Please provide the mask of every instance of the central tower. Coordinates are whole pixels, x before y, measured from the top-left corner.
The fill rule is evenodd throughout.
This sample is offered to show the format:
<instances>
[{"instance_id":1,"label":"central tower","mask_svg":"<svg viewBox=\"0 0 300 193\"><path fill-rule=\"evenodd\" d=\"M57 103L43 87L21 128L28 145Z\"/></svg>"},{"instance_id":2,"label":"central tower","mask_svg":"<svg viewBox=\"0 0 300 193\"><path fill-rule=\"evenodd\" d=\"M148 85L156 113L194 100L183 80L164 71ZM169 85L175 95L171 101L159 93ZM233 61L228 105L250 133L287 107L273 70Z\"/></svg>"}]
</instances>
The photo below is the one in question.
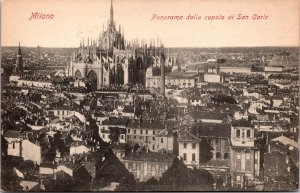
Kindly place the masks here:
<instances>
[{"instance_id":1,"label":"central tower","mask_svg":"<svg viewBox=\"0 0 300 193\"><path fill-rule=\"evenodd\" d=\"M114 23L113 14L114 14L113 9L113 2L112 1L114 0L111 0L111 4L110 13L110 27L114 27Z\"/></svg>"}]
</instances>

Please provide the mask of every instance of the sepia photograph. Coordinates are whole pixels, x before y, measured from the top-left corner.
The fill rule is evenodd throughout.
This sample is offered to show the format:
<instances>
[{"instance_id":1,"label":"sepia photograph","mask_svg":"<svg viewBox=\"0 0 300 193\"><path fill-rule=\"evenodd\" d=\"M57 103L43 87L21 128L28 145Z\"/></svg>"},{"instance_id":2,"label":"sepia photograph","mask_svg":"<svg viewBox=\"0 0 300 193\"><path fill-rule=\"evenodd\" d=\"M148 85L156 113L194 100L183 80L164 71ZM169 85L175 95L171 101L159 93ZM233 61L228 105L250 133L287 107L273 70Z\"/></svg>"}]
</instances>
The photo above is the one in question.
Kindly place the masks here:
<instances>
[{"instance_id":1,"label":"sepia photograph","mask_svg":"<svg viewBox=\"0 0 300 193\"><path fill-rule=\"evenodd\" d=\"M0 190L6 192L127 192L131 191L144 192L184 192L295 191L299 190L299 24L300 0L294 0L117 0L1 0L1 11L1 185Z\"/></svg>"}]
</instances>

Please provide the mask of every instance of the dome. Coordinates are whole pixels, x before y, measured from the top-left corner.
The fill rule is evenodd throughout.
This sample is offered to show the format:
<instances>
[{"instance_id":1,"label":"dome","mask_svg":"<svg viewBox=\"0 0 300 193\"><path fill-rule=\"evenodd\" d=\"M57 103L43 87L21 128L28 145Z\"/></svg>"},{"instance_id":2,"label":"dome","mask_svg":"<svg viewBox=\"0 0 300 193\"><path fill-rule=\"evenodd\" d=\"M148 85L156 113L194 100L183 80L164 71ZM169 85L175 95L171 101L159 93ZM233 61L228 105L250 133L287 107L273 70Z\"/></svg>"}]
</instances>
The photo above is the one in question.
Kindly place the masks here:
<instances>
[{"instance_id":1,"label":"dome","mask_svg":"<svg viewBox=\"0 0 300 193\"><path fill-rule=\"evenodd\" d=\"M298 61L297 61L293 58L292 58L288 52L282 52L282 53L275 55L270 61L268 65L268 66L277 67L283 67L296 66L298 65Z\"/></svg>"}]
</instances>

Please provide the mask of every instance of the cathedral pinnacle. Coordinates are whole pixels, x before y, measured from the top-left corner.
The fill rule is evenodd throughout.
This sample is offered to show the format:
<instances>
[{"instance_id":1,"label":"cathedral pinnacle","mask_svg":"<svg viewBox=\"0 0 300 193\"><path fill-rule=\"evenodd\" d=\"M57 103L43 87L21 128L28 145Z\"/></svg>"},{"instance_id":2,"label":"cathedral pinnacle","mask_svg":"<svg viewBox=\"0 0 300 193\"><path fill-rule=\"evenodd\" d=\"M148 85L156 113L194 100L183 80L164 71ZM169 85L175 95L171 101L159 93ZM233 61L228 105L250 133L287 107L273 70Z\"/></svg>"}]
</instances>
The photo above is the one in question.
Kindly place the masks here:
<instances>
[{"instance_id":1,"label":"cathedral pinnacle","mask_svg":"<svg viewBox=\"0 0 300 193\"><path fill-rule=\"evenodd\" d=\"M114 25L113 12L113 0L111 0L111 4L110 15L110 26L112 27Z\"/></svg>"}]
</instances>

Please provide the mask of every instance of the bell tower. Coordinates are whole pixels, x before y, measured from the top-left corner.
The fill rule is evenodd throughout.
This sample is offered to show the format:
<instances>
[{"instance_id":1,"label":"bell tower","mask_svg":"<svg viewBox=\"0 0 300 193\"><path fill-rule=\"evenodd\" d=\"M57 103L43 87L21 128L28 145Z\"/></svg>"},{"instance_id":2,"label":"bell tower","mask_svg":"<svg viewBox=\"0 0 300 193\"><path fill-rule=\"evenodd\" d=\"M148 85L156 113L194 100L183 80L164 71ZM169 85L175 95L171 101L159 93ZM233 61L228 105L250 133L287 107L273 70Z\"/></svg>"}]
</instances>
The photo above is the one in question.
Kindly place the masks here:
<instances>
[{"instance_id":1,"label":"bell tower","mask_svg":"<svg viewBox=\"0 0 300 193\"><path fill-rule=\"evenodd\" d=\"M23 61L21 49L20 45L20 41L19 43L17 56L16 63L17 72L19 73L23 73Z\"/></svg>"},{"instance_id":2,"label":"bell tower","mask_svg":"<svg viewBox=\"0 0 300 193\"><path fill-rule=\"evenodd\" d=\"M113 6L113 0L111 0L110 16L110 20L109 25L110 23L110 28L114 28L114 22L113 13L114 15Z\"/></svg>"}]
</instances>

